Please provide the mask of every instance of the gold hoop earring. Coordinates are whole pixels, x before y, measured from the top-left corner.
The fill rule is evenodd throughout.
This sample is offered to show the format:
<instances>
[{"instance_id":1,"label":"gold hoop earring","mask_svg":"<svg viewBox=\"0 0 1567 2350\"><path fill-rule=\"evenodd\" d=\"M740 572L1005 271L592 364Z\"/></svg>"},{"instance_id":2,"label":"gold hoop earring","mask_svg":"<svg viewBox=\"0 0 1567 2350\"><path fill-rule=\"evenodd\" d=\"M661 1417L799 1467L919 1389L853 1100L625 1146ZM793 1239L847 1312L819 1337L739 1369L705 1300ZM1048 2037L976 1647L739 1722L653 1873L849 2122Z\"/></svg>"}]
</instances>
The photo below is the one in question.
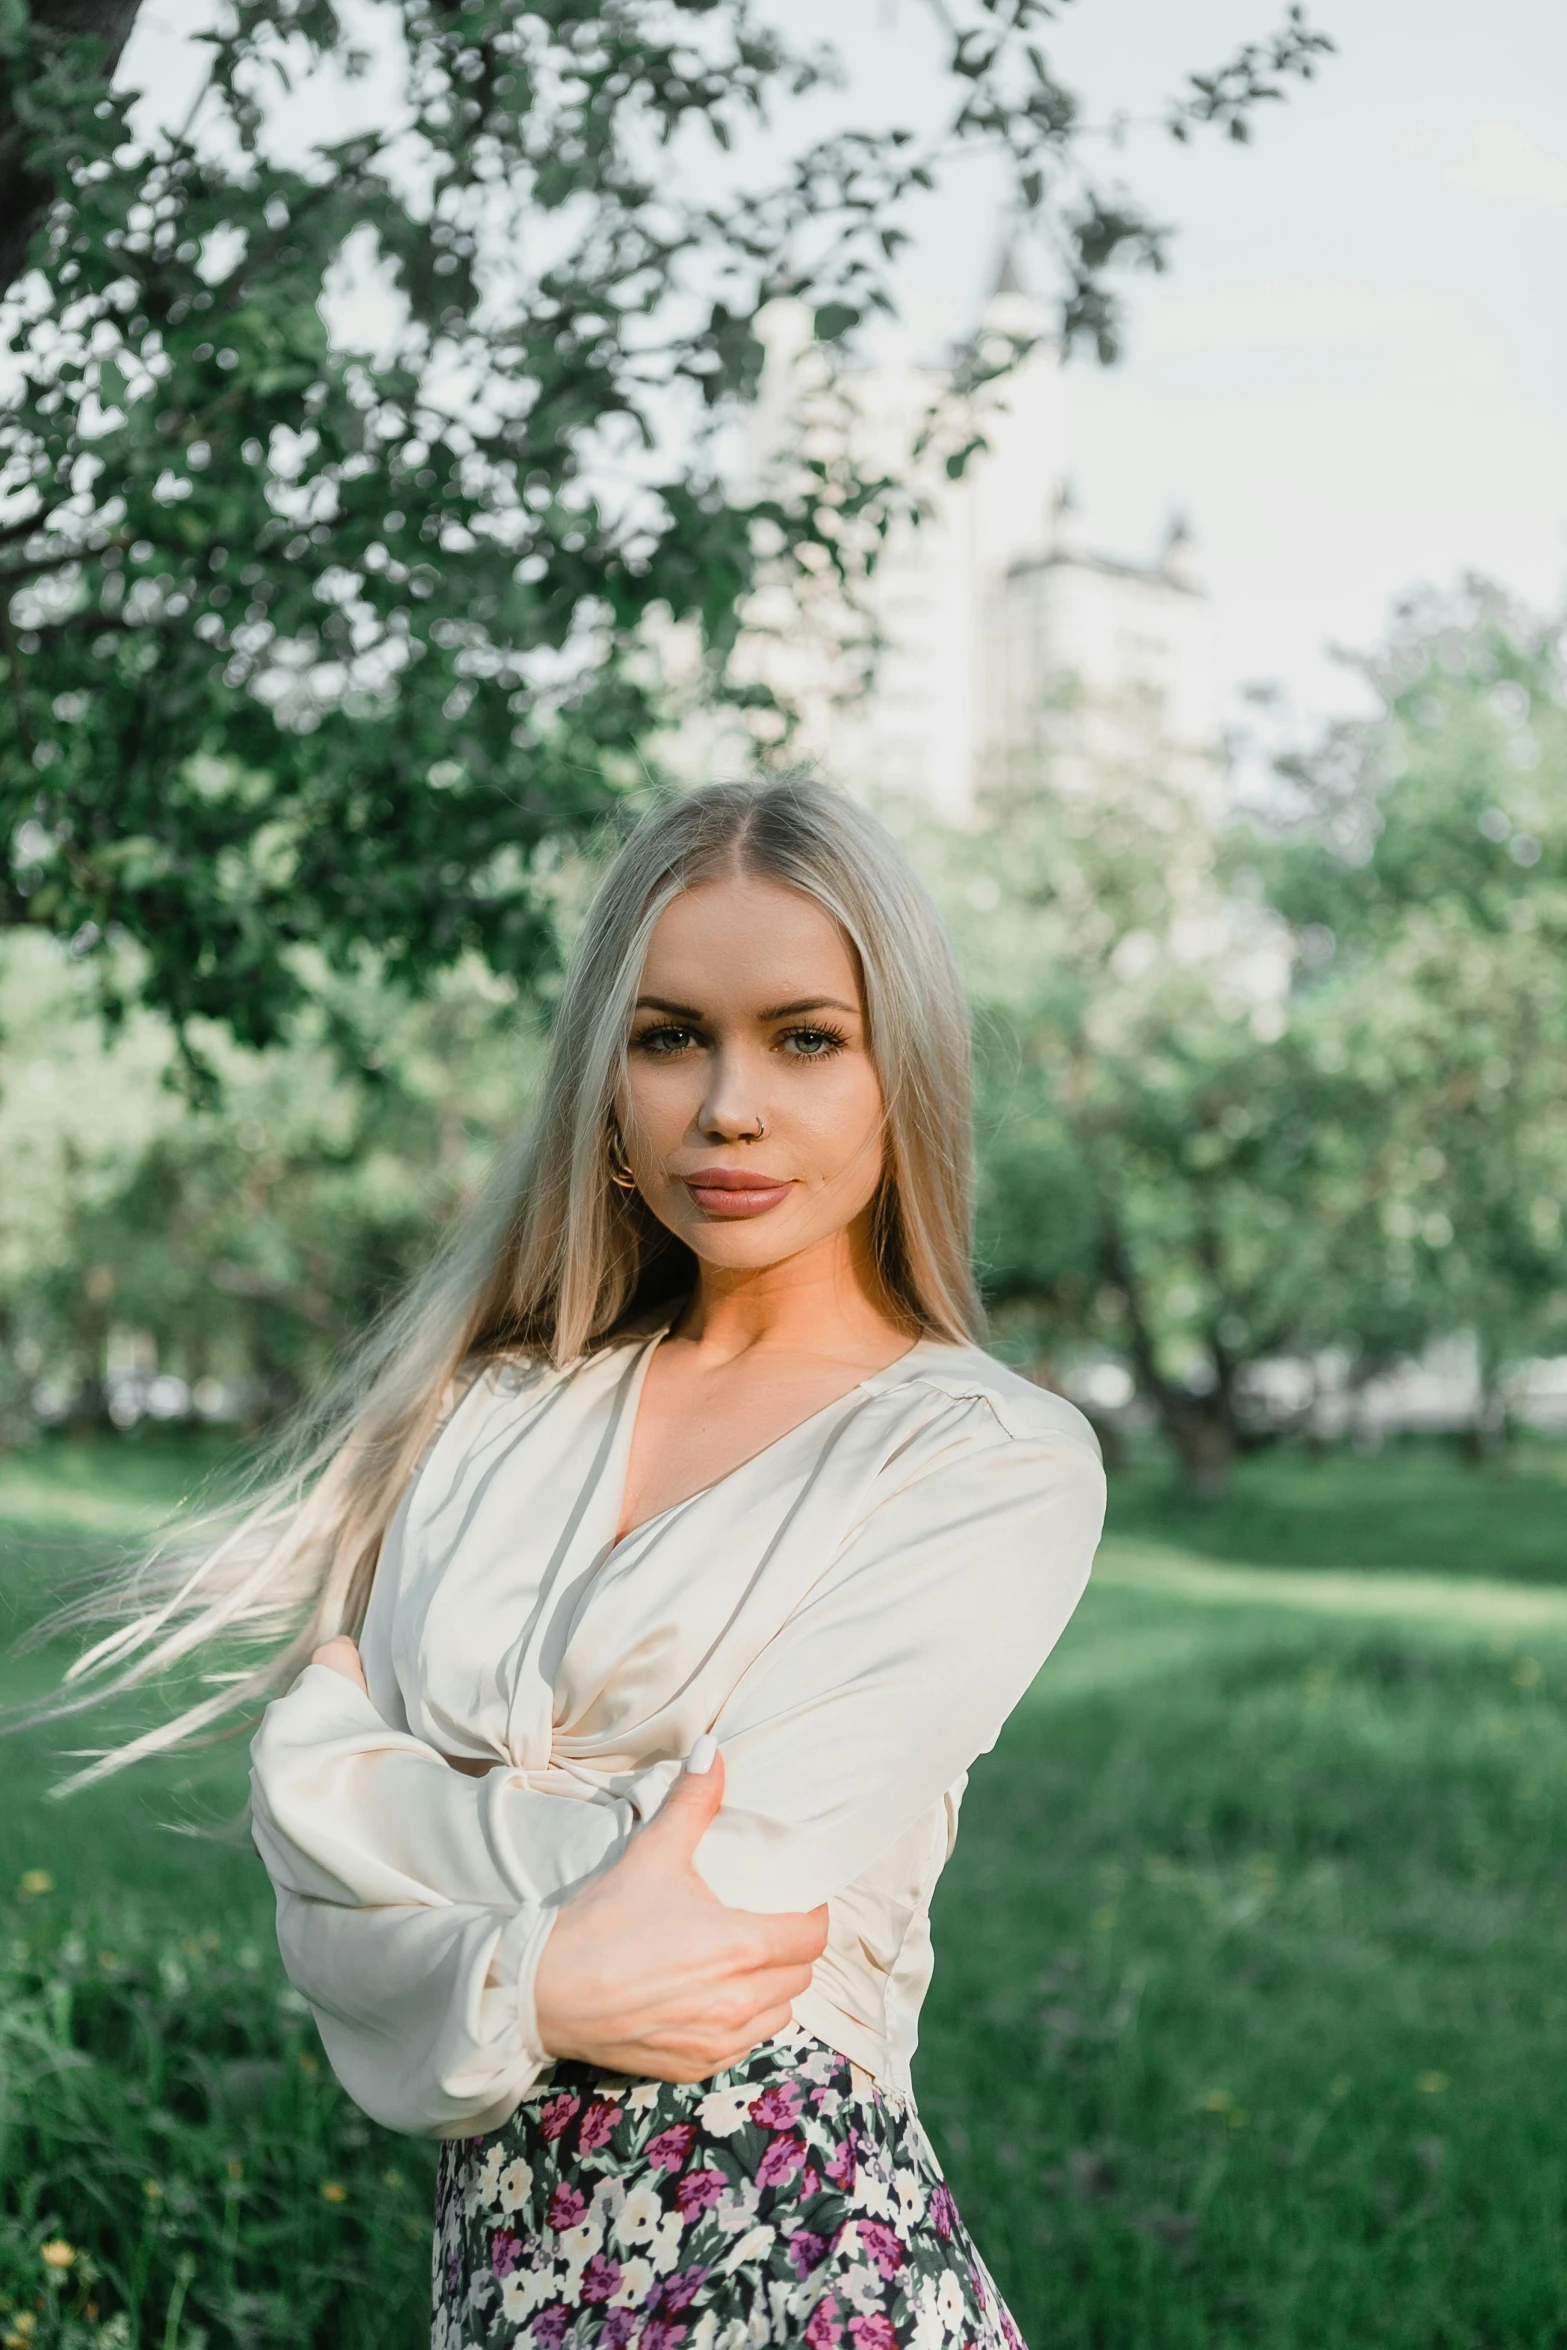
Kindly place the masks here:
<instances>
[{"instance_id":1,"label":"gold hoop earring","mask_svg":"<svg viewBox=\"0 0 1567 2350\"><path fill-rule=\"evenodd\" d=\"M636 1188L636 1179L626 1159L618 1129L612 1127L607 1142L607 1151L609 1179L617 1187L628 1192Z\"/></svg>"}]
</instances>

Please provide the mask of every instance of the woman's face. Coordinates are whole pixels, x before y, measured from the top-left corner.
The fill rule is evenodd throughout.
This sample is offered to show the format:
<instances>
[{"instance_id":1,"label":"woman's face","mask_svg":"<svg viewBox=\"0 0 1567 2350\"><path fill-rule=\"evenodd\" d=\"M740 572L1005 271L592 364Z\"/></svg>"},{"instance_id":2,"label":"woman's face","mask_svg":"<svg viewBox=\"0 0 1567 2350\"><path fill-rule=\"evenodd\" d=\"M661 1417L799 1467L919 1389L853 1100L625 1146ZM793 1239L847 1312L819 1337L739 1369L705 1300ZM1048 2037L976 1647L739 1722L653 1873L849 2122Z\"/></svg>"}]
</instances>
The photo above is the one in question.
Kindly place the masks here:
<instances>
[{"instance_id":1,"label":"woman's face","mask_svg":"<svg viewBox=\"0 0 1567 2350\"><path fill-rule=\"evenodd\" d=\"M641 1195L662 1223L714 1267L745 1269L775 1264L846 1230L870 1206L882 1170L882 1089L869 1053L857 956L836 921L811 899L787 887L747 875L700 884L671 901L654 928L639 986L618 1113L627 1156Z\"/></svg>"}]
</instances>

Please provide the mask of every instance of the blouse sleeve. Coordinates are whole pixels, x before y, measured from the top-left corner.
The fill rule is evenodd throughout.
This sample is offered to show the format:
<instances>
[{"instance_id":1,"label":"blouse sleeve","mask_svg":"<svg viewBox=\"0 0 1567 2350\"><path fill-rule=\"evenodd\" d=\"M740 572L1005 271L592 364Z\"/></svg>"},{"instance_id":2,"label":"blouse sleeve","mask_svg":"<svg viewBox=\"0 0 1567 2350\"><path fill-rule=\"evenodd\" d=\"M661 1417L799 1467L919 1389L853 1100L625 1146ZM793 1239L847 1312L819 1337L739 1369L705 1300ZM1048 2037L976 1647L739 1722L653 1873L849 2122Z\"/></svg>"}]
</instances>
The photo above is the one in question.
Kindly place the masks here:
<instances>
[{"instance_id":1,"label":"blouse sleeve","mask_svg":"<svg viewBox=\"0 0 1567 2350\"><path fill-rule=\"evenodd\" d=\"M506 2118L549 2061L539 2042L531 1988L560 1898L622 1847L636 1816L629 1801L556 1796L528 1787L524 1774L498 1767L477 1779L455 1771L433 1747L387 1724L363 1692L341 1675L314 1664L267 1711L253 1747L252 1831L277 1893L279 1944L290 1980L311 2004L334 2072L363 2109L391 2128L439 2136L477 2134Z\"/></svg>"},{"instance_id":2,"label":"blouse sleeve","mask_svg":"<svg viewBox=\"0 0 1567 2350\"><path fill-rule=\"evenodd\" d=\"M996 1441L936 1464L874 1507L804 1605L794 1612L735 1690L713 1727L725 1761L725 1804L697 1849L696 1865L714 1892L730 1905L765 1911L808 1909L841 1891L877 1859L989 1749L1056 1642L1084 1589L1104 1518L1105 1474L1090 1441L1067 1433L1015 1437L997 1427Z\"/></svg>"}]
</instances>

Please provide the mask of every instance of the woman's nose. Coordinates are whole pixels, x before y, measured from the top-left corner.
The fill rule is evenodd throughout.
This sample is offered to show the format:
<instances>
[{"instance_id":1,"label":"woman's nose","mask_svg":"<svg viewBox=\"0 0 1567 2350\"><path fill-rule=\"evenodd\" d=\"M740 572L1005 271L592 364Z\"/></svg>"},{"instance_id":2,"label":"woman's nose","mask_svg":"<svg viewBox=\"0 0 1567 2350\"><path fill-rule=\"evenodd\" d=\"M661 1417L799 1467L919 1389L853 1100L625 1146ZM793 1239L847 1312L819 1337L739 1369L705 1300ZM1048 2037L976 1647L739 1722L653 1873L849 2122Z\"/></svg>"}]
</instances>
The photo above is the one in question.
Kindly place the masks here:
<instances>
[{"instance_id":1,"label":"woman's nose","mask_svg":"<svg viewBox=\"0 0 1567 2350\"><path fill-rule=\"evenodd\" d=\"M712 1139L736 1139L759 1133L764 1127L764 1106L761 1098L763 1074L751 1054L720 1049L713 1053L709 1066L709 1080L699 1114L702 1131Z\"/></svg>"}]
</instances>

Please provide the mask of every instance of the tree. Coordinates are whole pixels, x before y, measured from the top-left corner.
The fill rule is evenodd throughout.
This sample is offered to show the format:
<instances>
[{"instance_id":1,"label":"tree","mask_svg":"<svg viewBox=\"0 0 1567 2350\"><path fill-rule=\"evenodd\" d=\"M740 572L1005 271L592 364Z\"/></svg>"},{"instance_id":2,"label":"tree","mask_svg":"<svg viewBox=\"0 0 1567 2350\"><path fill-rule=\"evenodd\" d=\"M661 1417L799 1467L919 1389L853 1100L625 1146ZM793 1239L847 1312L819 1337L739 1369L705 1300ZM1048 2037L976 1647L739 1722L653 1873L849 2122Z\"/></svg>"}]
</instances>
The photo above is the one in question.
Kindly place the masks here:
<instances>
[{"instance_id":1,"label":"tree","mask_svg":"<svg viewBox=\"0 0 1567 2350\"><path fill-rule=\"evenodd\" d=\"M261 1045L280 1034L323 972L374 962L413 988L471 951L509 975L536 972L551 946L542 874L557 840L599 820L637 767L659 708L649 618L695 622L717 692L758 561L838 564L846 531L882 528L899 486L818 465L787 500L746 499L724 484L718 435L756 381L758 308L780 293L805 298L834 349L884 309L908 206L952 152L983 143L1005 155L1018 212L1053 241L1064 339L1115 356L1120 269L1164 264L1167 232L1088 167L1083 114L1038 45L1055 0L966 0L943 11L954 106L937 136L846 130L800 140L772 171L745 165L747 134L829 80L832 60L800 53L741 1L370 0L357 50L327 0L232 0L210 42L211 74L187 120L157 124L107 77L135 12L127 0L11 0L0 20L0 195L8 199L12 385L0 430L0 918L68 938L114 1015L131 995L171 1018L189 1051L203 1019ZM1165 118L1180 139L1206 122L1236 137L1331 45L1293 8L1282 32L1187 85ZM319 89L362 124L298 153L286 134L293 109ZM342 323L345 284L378 288L374 325L356 336Z\"/></svg>"},{"instance_id":2,"label":"tree","mask_svg":"<svg viewBox=\"0 0 1567 2350\"><path fill-rule=\"evenodd\" d=\"M428 1255L432 1234L475 1188L496 1145L525 1109L541 1058L541 1037L510 987L471 964L440 975L417 1005L363 982L342 1016L377 1035L381 1065L373 1075L346 1073L329 1047L330 1024L319 1004L302 1015L295 1038L259 1052L212 1040L220 1083L202 1105L184 1101L168 1082L174 1050L166 1022L134 1011L110 1041L93 1015L88 974L36 931L0 940L0 1161L0 1442L45 1420L128 1424L141 1413L260 1421L308 1390Z\"/></svg>"},{"instance_id":3,"label":"tree","mask_svg":"<svg viewBox=\"0 0 1567 2350\"><path fill-rule=\"evenodd\" d=\"M1380 704L1373 718L1341 726L1285 769L1296 794L1293 833L1260 848L1272 898L1297 935L1304 996L1332 1043L1339 1070L1373 1106L1362 1207L1338 1257L1347 1325L1388 1354L1401 1338L1465 1329L1477 1342L1481 1384L1475 1448L1486 1451L1504 1431L1506 1377L1521 1357L1567 1344L1567 640L1561 621L1531 618L1485 582L1469 581L1453 595L1422 594L1400 610L1386 646L1361 666Z\"/></svg>"},{"instance_id":4,"label":"tree","mask_svg":"<svg viewBox=\"0 0 1567 2350\"><path fill-rule=\"evenodd\" d=\"M1455 596L1415 598L1363 669L1379 705L1284 765L1288 794L1246 820L1207 803L1150 722L1121 725L1126 755L1051 760L997 794L989 826L964 835L925 829L922 841L975 980L980 1016L981 1267L991 1301L1055 1349L1068 1341L1115 1347L1131 1365L1194 1488L1214 1490L1257 1419L1256 1366L1341 1351L1362 1380L1442 1335L1472 1331L1481 1355L1477 1450L1501 1434L1508 1375L1523 1357L1567 1343L1567 679L1562 624L1535 621L1473 582Z\"/></svg>"},{"instance_id":5,"label":"tree","mask_svg":"<svg viewBox=\"0 0 1567 2350\"><path fill-rule=\"evenodd\" d=\"M1214 806L1214 777L1165 741L1156 708L1099 710L1098 753L1046 757L994 794L984 828L927 840L980 1007L980 1263L987 1294L1001 1314L1035 1327L1048 1353L1071 1341L1115 1348L1129 1363L1195 1490L1221 1486L1245 1429L1244 1390L1252 1365L1315 1335L1331 1268L1333 1201L1353 1192L1358 1151L1349 1080L1324 1072L1309 1032L1288 1018L1289 945L1283 926L1259 900L1256 873L1236 867Z\"/></svg>"}]
</instances>

